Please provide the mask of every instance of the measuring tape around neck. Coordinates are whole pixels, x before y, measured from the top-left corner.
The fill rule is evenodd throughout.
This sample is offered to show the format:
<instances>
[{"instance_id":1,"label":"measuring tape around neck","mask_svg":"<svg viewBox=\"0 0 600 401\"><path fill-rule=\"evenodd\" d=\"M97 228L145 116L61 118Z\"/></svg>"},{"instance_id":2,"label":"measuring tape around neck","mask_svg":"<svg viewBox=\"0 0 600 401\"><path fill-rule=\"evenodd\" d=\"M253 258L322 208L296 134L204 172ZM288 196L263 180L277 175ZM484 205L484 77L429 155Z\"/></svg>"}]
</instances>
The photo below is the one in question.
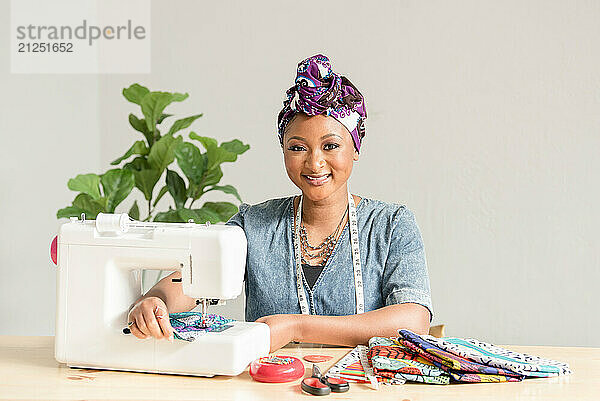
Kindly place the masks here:
<instances>
[{"instance_id":1,"label":"measuring tape around neck","mask_svg":"<svg viewBox=\"0 0 600 401\"><path fill-rule=\"evenodd\" d=\"M363 285L360 256L358 234L357 214L354 200L350 192L348 192L349 224L354 277L356 302L356 314L364 313L364 302ZM298 298L302 314L310 314L308 303L304 292L302 274L301 255L299 229L301 222L303 197L301 195L296 215L294 233L294 246L296 266L296 282Z\"/></svg>"}]
</instances>

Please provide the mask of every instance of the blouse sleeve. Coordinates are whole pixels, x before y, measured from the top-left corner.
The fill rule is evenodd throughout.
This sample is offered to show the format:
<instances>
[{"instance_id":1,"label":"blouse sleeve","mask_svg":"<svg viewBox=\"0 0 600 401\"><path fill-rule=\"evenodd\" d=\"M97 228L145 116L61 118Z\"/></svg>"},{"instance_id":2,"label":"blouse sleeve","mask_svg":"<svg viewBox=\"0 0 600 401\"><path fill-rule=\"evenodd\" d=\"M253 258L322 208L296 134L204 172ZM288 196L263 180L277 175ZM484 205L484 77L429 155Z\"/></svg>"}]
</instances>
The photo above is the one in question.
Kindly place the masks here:
<instances>
[{"instance_id":1,"label":"blouse sleeve","mask_svg":"<svg viewBox=\"0 0 600 401\"><path fill-rule=\"evenodd\" d=\"M244 226L244 215L250 206L249 204L243 203L239 205L239 211L233 216L224 224L229 225L234 225L238 226L243 229L245 229Z\"/></svg>"},{"instance_id":2,"label":"blouse sleeve","mask_svg":"<svg viewBox=\"0 0 600 401\"><path fill-rule=\"evenodd\" d=\"M382 290L385 305L408 303L416 303L426 307L430 313L430 322L433 317L433 311L430 291L430 287L423 241L413 213L402 205L393 218L393 226L389 250L384 269Z\"/></svg>"}]
</instances>

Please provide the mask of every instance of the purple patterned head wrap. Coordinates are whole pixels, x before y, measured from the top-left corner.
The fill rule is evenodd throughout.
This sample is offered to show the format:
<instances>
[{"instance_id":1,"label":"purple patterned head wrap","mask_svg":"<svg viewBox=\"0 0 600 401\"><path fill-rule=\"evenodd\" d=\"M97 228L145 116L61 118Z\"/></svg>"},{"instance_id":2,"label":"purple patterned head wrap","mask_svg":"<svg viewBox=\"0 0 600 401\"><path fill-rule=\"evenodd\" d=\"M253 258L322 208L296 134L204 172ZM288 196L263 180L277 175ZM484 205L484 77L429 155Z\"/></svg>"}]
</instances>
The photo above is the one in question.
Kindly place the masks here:
<instances>
[{"instance_id":1,"label":"purple patterned head wrap","mask_svg":"<svg viewBox=\"0 0 600 401\"><path fill-rule=\"evenodd\" d=\"M298 64L295 85L286 91L287 99L283 102L283 107L278 116L278 133L280 142L282 145L284 132L288 124L299 111L311 116L322 114L333 117L347 128L350 133L357 151L359 151L362 140L365 134L364 122L367 116L364 98L356 87L345 77L334 73L329 60L326 56L319 54L308 58Z\"/></svg>"}]
</instances>

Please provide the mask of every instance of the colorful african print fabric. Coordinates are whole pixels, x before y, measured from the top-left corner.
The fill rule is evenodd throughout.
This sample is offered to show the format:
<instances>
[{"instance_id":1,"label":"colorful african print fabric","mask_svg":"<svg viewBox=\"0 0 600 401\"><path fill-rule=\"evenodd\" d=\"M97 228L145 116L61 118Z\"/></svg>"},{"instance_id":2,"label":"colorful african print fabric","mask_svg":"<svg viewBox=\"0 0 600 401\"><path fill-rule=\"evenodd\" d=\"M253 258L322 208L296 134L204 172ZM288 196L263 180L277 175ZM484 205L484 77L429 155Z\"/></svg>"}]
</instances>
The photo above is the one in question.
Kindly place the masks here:
<instances>
[{"instance_id":1,"label":"colorful african print fabric","mask_svg":"<svg viewBox=\"0 0 600 401\"><path fill-rule=\"evenodd\" d=\"M174 330L174 338L191 342L192 341L208 332L215 332L222 331L232 326L228 324L234 321L232 319L228 319L216 314L203 314L199 312L183 312L179 313L170 313L169 315L170 323Z\"/></svg>"},{"instance_id":2,"label":"colorful african print fabric","mask_svg":"<svg viewBox=\"0 0 600 401\"><path fill-rule=\"evenodd\" d=\"M366 384L370 383L361 360L361 353L364 353L368 362L367 349L364 345L358 345L347 354L328 370L324 377L330 377L343 379L350 382ZM391 385L404 384L406 380L400 376L396 377L392 375L389 376L377 375L377 382Z\"/></svg>"},{"instance_id":3,"label":"colorful african print fabric","mask_svg":"<svg viewBox=\"0 0 600 401\"><path fill-rule=\"evenodd\" d=\"M524 376L510 370L488 366L475 362L443 350L425 340L420 336L407 330L400 330L399 335L398 342L417 354L430 361L436 366L445 371L453 378L458 381L471 382L488 382L521 381Z\"/></svg>"},{"instance_id":4,"label":"colorful african print fabric","mask_svg":"<svg viewBox=\"0 0 600 401\"><path fill-rule=\"evenodd\" d=\"M529 377L546 377L572 373L568 364L512 351L487 343L472 339L464 339L447 337L439 338L427 335L420 336L408 330L399 330L399 337L386 338L374 337L370 339L368 356L376 374L381 377L392 378L400 378L410 381L434 384L447 384L451 382L517 382Z\"/></svg>"},{"instance_id":5,"label":"colorful african print fabric","mask_svg":"<svg viewBox=\"0 0 600 401\"><path fill-rule=\"evenodd\" d=\"M336 74L333 70L329 59L320 53L304 60L298 64L295 85L288 89L286 93L287 97L278 116L278 132L280 143L282 143L285 130L288 124L297 113L301 112L309 116L324 115L333 117L347 128L353 139L356 150L360 151L361 141L365 134L364 123L367 117L364 99L361 93L346 77Z\"/></svg>"},{"instance_id":6,"label":"colorful african print fabric","mask_svg":"<svg viewBox=\"0 0 600 401\"><path fill-rule=\"evenodd\" d=\"M430 361L412 352L400 344L395 338L372 337L369 342L369 347L368 358L375 372L379 376L389 378L400 378L405 380L433 384L448 384L450 380L450 375L443 370L437 367Z\"/></svg>"},{"instance_id":7,"label":"colorful african print fabric","mask_svg":"<svg viewBox=\"0 0 600 401\"><path fill-rule=\"evenodd\" d=\"M572 373L567 363L557 361L511 351L494 345L470 338L454 338L450 337L438 338L431 336L421 336L430 343L448 352L488 366L507 369L520 374L530 377L549 377Z\"/></svg>"}]
</instances>

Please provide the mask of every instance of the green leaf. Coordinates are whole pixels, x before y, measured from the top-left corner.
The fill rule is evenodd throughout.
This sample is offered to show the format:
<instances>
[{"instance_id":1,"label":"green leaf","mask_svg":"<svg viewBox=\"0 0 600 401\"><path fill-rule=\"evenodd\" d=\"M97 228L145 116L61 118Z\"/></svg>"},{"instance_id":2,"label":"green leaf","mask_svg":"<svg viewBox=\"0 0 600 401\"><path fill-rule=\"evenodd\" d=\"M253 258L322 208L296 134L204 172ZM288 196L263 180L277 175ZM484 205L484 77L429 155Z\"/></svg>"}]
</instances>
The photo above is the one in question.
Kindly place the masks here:
<instances>
[{"instance_id":1,"label":"green leaf","mask_svg":"<svg viewBox=\"0 0 600 401\"><path fill-rule=\"evenodd\" d=\"M134 154L142 155L146 155L150 152L148 148L143 141L139 140L141 141L136 141L131 147L124 155L117 159L112 162L111 161L111 165L116 165L120 163Z\"/></svg>"},{"instance_id":2,"label":"green leaf","mask_svg":"<svg viewBox=\"0 0 600 401\"><path fill-rule=\"evenodd\" d=\"M205 192L208 192L213 190L217 190L221 191L225 193L234 195L241 203L243 201L242 200L236 188L230 185L218 186L214 186L206 190Z\"/></svg>"},{"instance_id":3,"label":"green leaf","mask_svg":"<svg viewBox=\"0 0 600 401\"><path fill-rule=\"evenodd\" d=\"M191 131L189 135L190 139L194 139L200 141L204 147L207 151L207 152L214 151L218 146L218 145L217 141L213 138L201 136L197 134Z\"/></svg>"},{"instance_id":4,"label":"green leaf","mask_svg":"<svg viewBox=\"0 0 600 401\"><path fill-rule=\"evenodd\" d=\"M104 195L107 199L107 211L110 213L114 213L116 206L122 202L131 192L134 186L134 175L132 171L127 169L112 169L102 175L101 179Z\"/></svg>"},{"instance_id":5,"label":"green leaf","mask_svg":"<svg viewBox=\"0 0 600 401\"><path fill-rule=\"evenodd\" d=\"M163 92L157 92L149 92L144 96L140 103L148 131L153 132L158 121L166 106L175 101L183 101L190 95L186 94Z\"/></svg>"},{"instance_id":6,"label":"green leaf","mask_svg":"<svg viewBox=\"0 0 600 401\"><path fill-rule=\"evenodd\" d=\"M127 100L131 102L139 105L144 97L150 92L147 88L136 83L127 88L124 88L122 92L124 96Z\"/></svg>"},{"instance_id":7,"label":"green leaf","mask_svg":"<svg viewBox=\"0 0 600 401\"><path fill-rule=\"evenodd\" d=\"M210 163L208 165L215 166L224 162L233 162L237 160L237 154L234 153L227 150L223 148L219 147L216 151L212 164ZM210 162L210 158L209 157L209 162Z\"/></svg>"},{"instance_id":8,"label":"green leaf","mask_svg":"<svg viewBox=\"0 0 600 401\"><path fill-rule=\"evenodd\" d=\"M101 197L99 185L100 181L100 177L96 174L80 174L73 178L68 181L68 188L74 191L82 192L90 195L94 199L98 199Z\"/></svg>"},{"instance_id":9,"label":"green leaf","mask_svg":"<svg viewBox=\"0 0 600 401\"><path fill-rule=\"evenodd\" d=\"M144 119L140 119L136 116L134 114L130 113L128 118L129 118L130 125L136 130L144 134L147 134L148 132Z\"/></svg>"},{"instance_id":10,"label":"green leaf","mask_svg":"<svg viewBox=\"0 0 600 401\"><path fill-rule=\"evenodd\" d=\"M186 186L184 180L180 177L178 173L172 170L167 169L167 174L166 181L168 188L169 192L175 201L176 207L178 209L182 208L187 198L186 191Z\"/></svg>"},{"instance_id":11,"label":"green leaf","mask_svg":"<svg viewBox=\"0 0 600 401\"><path fill-rule=\"evenodd\" d=\"M221 143L223 144L219 145L226 150L230 152L234 153L238 155L242 154L247 151L250 147L250 146L246 144L247 145L244 144L240 141L236 139L233 140L228 142Z\"/></svg>"},{"instance_id":12,"label":"green leaf","mask_svg":"<svg viewBox=\"0 0 600 401\"><path fill-rule=\"evenodd\" d=\"M135 220L139 220L139 208L136 200L133 205L130 209L128 213L129 217L130 217Z\"/></svg>"},{"instance_id":13,"label":"green leaf","mask_svg":"<svg viewBox=\"0 0 600 401\"><path fill-rule=\"evenodd\" d=\"M199 190L199 186L193 182L190 182L188 187L187 194L188 198L196 199L200 197L200 195L198 196L196 196L196 192L200 191Z\"/></svg>"},{"instance_id":14,"label":"green leaf","mask_svg":"<svg viewBox=\"0 0 600 401\"><path fill-rule=\"evenodd\" d=\"M148 162L150 167L162 173L166 167L174 161L174 152L177 147L182 141L181 135L175 138L171 135L166 135L153 145L148 156Z\"/></svg>"},{"instance_id":15,"label":"green leaf","mask_svg":"<svg viewBox=\"0 0 600 401\"><path fill-rule=\"evenodd\" d=\"M220 217L221 221L228 221L234 214L238 212L238 207L230 202L205 202L201 209L207 210L217 214Z\"/></svg>"},{"instance_id":16,"label":"green leaf","mask_svg":"<svg viewBox=\"0 0 600 401\"><path fill-rule=\"evenodd\" d=\"M157 123L157 124L161 124L165 118L166 119L168 117L172 116L172 114L166 114L164 113L158 118Z\"/></svg>"},{"instance_id":17,"label":"green leaf","mask_svg":"<svg viewBox=\"0 0 600 401\"><path fill-rule=\"evenodd\" d=\"M84 210L74 206L68 206L68 207L61 209L57 211L57 218L61 218L78 217L83 213L85 212Z\"/></svg>"},{"instance_id":18,"label":"green leaf","mask_svg":"<svg viewBox=\"0 0 600 401\"><path fill-rule=\"evenodd\" d=\"M200 184L203 175L205 170L206 159L202 157L202 155L200 151L193 143L183 142L175 149L175 157L177 158L177 162L183 173L184 173L191 183Z\"/></svg>"},{"instance_id":19,"label":"green leaf","mask_svg":"<svg viewBox=\"0 0 600 401\"><path fill-rule=\"evenodd\" d=\"M177 210L180 221L184 222L188 222L191 219L193 219L195 223L203 223L206 221L200 221L200 217L197 215L195 211L187 208L182 208Z\"/></svg>"},{"instance_id":20,"label":"green leaf","mask_svg":"<svg viewBox=\"0 0 600 401\"><path fill-rule=\"evenodd\" d=\"M209 185L214 185L218 183L221 179L223 175L223 174L222 170L220 166L217 166L217 167L213 169L208 171L205 175L203 180L201 184L202 188Z\"/></svg>"},{"instance_id":21,"label":"green leaf","mask_svg":"<svg viewBox=\"0 0 600 401\"><path fill-rule=\"evenodd\" d=\"M106 198L93 199L91 196L86 193L81 193L77 195L73 202L73 206L83 210L86 214L86 218L91 219L95 219L98 213L105 212Z\"/></svg>"},{"instance_id":22,"label":"green leaf","mask_svg":"<svg viewBox=\"0 0 600 401\"><path fill-rule=\"evenodd\" d=\"M207 169L210 170L224 162L232 162L237 160L237 153L227 150L228 147L238 151L242 149L237 144L227 143L226 147L217 146L217 142L214 138L200 136L193 132L190 133L190 138L201 142L207 151L206 153L207 157Z\"/></svg>"},{"instance_id":23,"label":"green leaf","mask_svg":"<svg viewBox=\"0 0 600 401\"><path fill-rule=\"evenodd\" d=\"M161 133L159 129L157 129L159 128L155 129L153 138L154 143L161 139Z\"/></svg>"},{"instance_id":24,"label":"green leaf","mask_svg":"<svg viewBox=\"0 0 600 401\"><path fill-rule=\"evenodd\" d=\"M186 222L193 218L194 222L200 224L209 221L212 223L217 223L222 221L219 215L213 211L209 209L202 209L204 208L196 209L189 209L186 208L182 209L178 209L178 213L181 220L182 221Z\"/></svg>"},{"instance_id":25,"label":"green leaf","mask_svg":"<svg viewBox=\"0 0 600 401\"><path fill-rule=\"evenodd\" d=\"M139 119L133 114L129 114L129 121L131 126L136 130L142 133L146 139L148 143L149 146L152 146L153 142L153 138L152 134L148 131L145 121L145 119Z\"/></svg>"},{"instance_id":26,"label":"green leaf","mask_svg":"<svg viewBox=\"0 0 600 401\"><path fill-rule=\"evenodd\" d=\"M166 185L162 187L157 196L157 197L153 203L152 207L156 207L157 204L160 200L168 191L168 187Z\"/></svg>"},{"instance_id":27,"label":"green leaf","mask_svg":"<svg viewBox=\"0 0 600 401\"><path fill-rule=\"evenodd\" d=\"M180 218L177 210L170 209L166 212L162 212L157 214L154 219L153 221L158 222L182 222L181 218Z\"/></svg>"},{"instance_id":28,"label":"green leaf","mask_svg":"<svg viewBox=\"0 0 600 401\"><path fill-rule=\"evenodd\" d=\"M172 134L188 127L197 119L201 117L202 117L203 114L199 114L197 115L196 115L181 119L175 121L171 127L168 133L168 134Z\"/></svg>"},{"instance_id":29,"label":"green leaf","mask_svg":"<svg viewBox=\"0 0 600 401\"><path fill-rule=\"evenodd\" d=\"M144 195L147 201L151 200L154 187L163 173L151 168L138 171L134 170L133 171L135 179L135 185Z\"/></svg>"},{"instance_id":30,"label":"green leaf","mask_svg":"<svg viewBox=\"0 0 600 401\"><path fill-rule=\"evenodd\" d=\"M194 132L189 133L190 138L200 141L206 150L205 154L207 158L206 169L210 170L218 164L217 160L219 156L219 150L217 142L214 138L200 136Z\"/></svg>"},{"instance_id":31,"label":"green leaf","mask_svg":"<svg viewBox=\"0 0 600 401\"><path fill-rule=\"evenodd\" d=\"M139 156L130 162L125 164L122 168L128 169L134 171L139 171L147 169L150 169L150 165L148 163L146 158L142 156Z\"/></svg>"}]
</instances>

